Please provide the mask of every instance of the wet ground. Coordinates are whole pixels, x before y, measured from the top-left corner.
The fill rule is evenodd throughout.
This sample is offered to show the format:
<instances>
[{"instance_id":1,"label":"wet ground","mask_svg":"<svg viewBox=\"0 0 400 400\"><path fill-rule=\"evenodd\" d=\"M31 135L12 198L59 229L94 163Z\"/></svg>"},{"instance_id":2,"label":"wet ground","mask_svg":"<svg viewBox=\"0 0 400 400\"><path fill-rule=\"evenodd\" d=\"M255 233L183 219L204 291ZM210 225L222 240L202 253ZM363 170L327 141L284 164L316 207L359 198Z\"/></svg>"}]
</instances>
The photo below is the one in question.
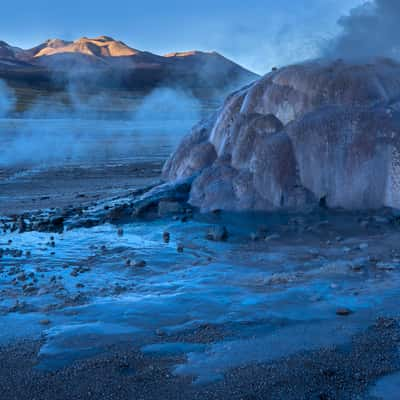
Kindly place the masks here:
<instances>
[{"instance_id":1,"label":"wet ground","mask_svg":"<svg viewBox=\"0 0 400 400\"><path fill-rule=\"evenodd\" d=\"M120 195L134 188L146 186L153 182L158 181L163 163L182 137L195 122L189 119L178 125L176 120L164 122L158 120L145 122L78 120L57 119L41 120L13 119L15 120L0 120L0 128L3 150L0 156L0 215L7 215L44 208L57 207L65 207L70 204L83 205L95 200Z\"/></svg>"},{"instance_id":2,"label":"wet ground","mask_svg":"<svg viewBox=\"0 0 400 400\"><path fill-rule=\"evenodd\" d=\"M400 324L400 231L397 217L387 211L352 214L320 210L310 215L227 214L171 214L148 219L127 219L123 224L97 223L91 228L76 228L59 233L11 230L0 223L0 398L5 400L124 399L230 399L238 400L271 399L400 399ZM24 214L27 219L33 210L50 210L54 215L66 208L83 216L93 210L106 210L112 198L132 197L135 189L159 182L162 163L193 123L190 119L160 125L160 120L136 121L35 120L1 120L0 127L5 150L0 156L0 216ZM37 143L36 151L26 147L24 143Z\"/></svg>"},{"instance_id":3,"label":"wet ground","mask_svg":"<svg viewBox=\"0 0 400 400\"><path fill-rule=\"evenodd\" d=\"M45 208L84 205L96 200L120 195L138 187L146 186L159 180L161 168L165 160L174 150L183 137L199 119L206 117L219 107L222 99L208 96L194 98L191 94L165 88L154 91L146 96L136 93L114 93L85 97L70 94L70 105L56 96L40 96L26 104L27 109L7 118L0 118L0 136L2 147L0 154L0 216Z\"/></svg>"},{"instance_id":4,"label":"wet ground","mask_svg":"<svg viewBox=\"0 0 400 400\"><path fill-rule=\"evenodd\" d=\"M22 234L6 232L0 236L0 247L6 249L0 262L0 322L2 326L1 391L11 398L63 398L72 385L79 383L80 390L74 398L106 398L127 399L135 393L136 398L275 399L392 399L399 383L399 313L400 251L398 247L400 236L395 217L378 214L328 214L321 212L312 216L215 214L206 216L196 215L185 222L172 216L144 222L136 221L120 226L105 224L88 229L80 228L58 234L27 232ZM217 227L226 226L229 235L226 241L211 241L205 236Z\"/></svg>"}]
</instances>

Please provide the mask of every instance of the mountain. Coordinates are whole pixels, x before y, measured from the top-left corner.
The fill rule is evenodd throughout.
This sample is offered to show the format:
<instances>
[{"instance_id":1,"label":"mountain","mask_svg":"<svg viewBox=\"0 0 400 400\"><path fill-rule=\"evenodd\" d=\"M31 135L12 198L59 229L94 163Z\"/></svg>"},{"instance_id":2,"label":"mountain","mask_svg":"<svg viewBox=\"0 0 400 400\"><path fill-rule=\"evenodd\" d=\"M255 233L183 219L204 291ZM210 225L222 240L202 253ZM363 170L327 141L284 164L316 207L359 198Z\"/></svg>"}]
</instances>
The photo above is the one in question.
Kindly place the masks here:
<instances>
[{"instance_id":1,"label":"mountain","mask_svg":"<svg viewBox=\"0 0 400 400\"><path fill-rule=\"evenodd\" d=\"M19 48L10 46L9 44L3 41L0 41L0 66L16 66L14 67L23 66L27 66L27 64L23 62L23 58L22 54L24 54L24 50Z\"/></svg>"},{"instance_id":2,"label":"mountain","mask_svg":"<svg viewBox=\"0 0 400 400\"><path fill-rule=\"evenodd\" d=\"M88 38L84 37L74 41L66 41L59 39L51 39L30 49L20 49L0 40L0 79L4 79L12 86L26 86L54 88L62 88L73 80L80 84L91 85L97 88L110 87L115 87L127 89L146 89L162 85L171 85L195 88L230 89L255 80L258 76L219 54L215 52L190 51L186 52L175 52L162 56L130 47L125 43L106 36L101 36L96 38Z\"/></svg>"}]
</instances>

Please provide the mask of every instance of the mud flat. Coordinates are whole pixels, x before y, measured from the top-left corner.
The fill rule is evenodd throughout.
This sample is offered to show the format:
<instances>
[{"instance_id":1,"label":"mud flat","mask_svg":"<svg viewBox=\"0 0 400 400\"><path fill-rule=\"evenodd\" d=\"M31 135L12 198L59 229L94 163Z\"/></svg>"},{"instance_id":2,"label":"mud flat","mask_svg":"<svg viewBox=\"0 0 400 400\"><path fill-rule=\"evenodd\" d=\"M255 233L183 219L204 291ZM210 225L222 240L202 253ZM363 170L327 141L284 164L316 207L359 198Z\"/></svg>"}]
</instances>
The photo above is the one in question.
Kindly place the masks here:
<instances>
[{"instance_id":1,"label":"mud flat","mask_svg":"<svg viewBox=\"0 0 400 400\"><path fill-rule=\"evenodd\" d=\"M309 214L225 213L200 214L184 203L171 200L172 193L183 197L184 192L164 190L170 200L160 199L159 191L150 192L155 205L141 192L90 205L66 216L64 230L57 232L30 230L31 218L42 217L24 213L25 229L12 229L12 219L4 219L0 236L0 323L2 327L0 358L0 389L5 399L267 399L390 399L398 384L399 358L399 303L400 262L398 217L390 211L349 213L319 209ZM90 228L75 222L97 218ZM139 204L147 211L143 214L132 213Z\"/></svg>"},{"instance_id":2,"label":"mud flat","mask_svg":"<svg viewBox=\"0 0 400 400\"><path fill-rule=\"evenodd\" d=\"M22 213L45 208L63 208L71 205L76 206L85 206L96 201L127 193L131 190L159 182L163 159L158 160L152 160L134 161L122 164L99 165L93 164L85 165L56 166L41 168L15 168L3 169L0 173L0 215L9 215Z\"/></svg>"}]
</instances>

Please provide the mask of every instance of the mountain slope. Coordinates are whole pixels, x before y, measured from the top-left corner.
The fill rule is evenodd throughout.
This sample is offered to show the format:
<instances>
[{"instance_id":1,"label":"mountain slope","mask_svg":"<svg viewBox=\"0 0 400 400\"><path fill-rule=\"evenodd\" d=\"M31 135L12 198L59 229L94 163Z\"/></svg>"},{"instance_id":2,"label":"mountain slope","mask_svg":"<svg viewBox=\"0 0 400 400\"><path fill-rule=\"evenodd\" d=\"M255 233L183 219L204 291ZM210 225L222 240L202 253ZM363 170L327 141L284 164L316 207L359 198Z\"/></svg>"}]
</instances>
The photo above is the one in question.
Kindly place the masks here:
<instances>
[{"instance_id":1,"label":"mountain slope","mask_svg":"<svg viewBox=\"0 0 400 400\"><path fill-rule=\"evenodd\" d=\"M258 76L219 54L215 52L202 52L198 51L176 52L162 56L130 47L123 42L107 36L102 36L92 39L84 37L74 41L66 41L59 39L51 39L35 47L25 50L13 47L6 43L0 41L0 78L4 79L12 85L63 87L72 79L79 80L80 84L92 84L99 88L106 87L115 87L129 89L146 89L162 85L172 85L193 88L206 88L231 89L249 82L255 80Z\"/></svg>"}]
</instances>

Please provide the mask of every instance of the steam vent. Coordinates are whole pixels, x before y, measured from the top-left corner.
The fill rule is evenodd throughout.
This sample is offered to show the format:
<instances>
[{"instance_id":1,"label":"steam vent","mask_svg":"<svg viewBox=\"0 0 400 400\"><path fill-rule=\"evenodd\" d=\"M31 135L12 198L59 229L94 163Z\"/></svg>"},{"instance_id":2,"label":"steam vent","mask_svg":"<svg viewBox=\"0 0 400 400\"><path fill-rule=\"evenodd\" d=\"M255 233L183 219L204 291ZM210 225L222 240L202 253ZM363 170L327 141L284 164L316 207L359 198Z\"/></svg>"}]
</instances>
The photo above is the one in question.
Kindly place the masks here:
<instances>
[{"instance_id":1,"label":"steam vent","mask_svg":"<svg viewBox=\"0 0 400 400\"><path fill-rule=\"evenodd\" d=\"M361 209L388 207L400 209L400 64L388 59L376 59L368 63L352 64L341 61L314 61L290 66L271 72L252 84L230 95L220 110L211 118L196 125L164 166L163 178L170 181L195 176L190 195L190 203L204 211L216 209L232 210L303 210L320 203L330 208Z\"/></svg>"}]
</instances>

